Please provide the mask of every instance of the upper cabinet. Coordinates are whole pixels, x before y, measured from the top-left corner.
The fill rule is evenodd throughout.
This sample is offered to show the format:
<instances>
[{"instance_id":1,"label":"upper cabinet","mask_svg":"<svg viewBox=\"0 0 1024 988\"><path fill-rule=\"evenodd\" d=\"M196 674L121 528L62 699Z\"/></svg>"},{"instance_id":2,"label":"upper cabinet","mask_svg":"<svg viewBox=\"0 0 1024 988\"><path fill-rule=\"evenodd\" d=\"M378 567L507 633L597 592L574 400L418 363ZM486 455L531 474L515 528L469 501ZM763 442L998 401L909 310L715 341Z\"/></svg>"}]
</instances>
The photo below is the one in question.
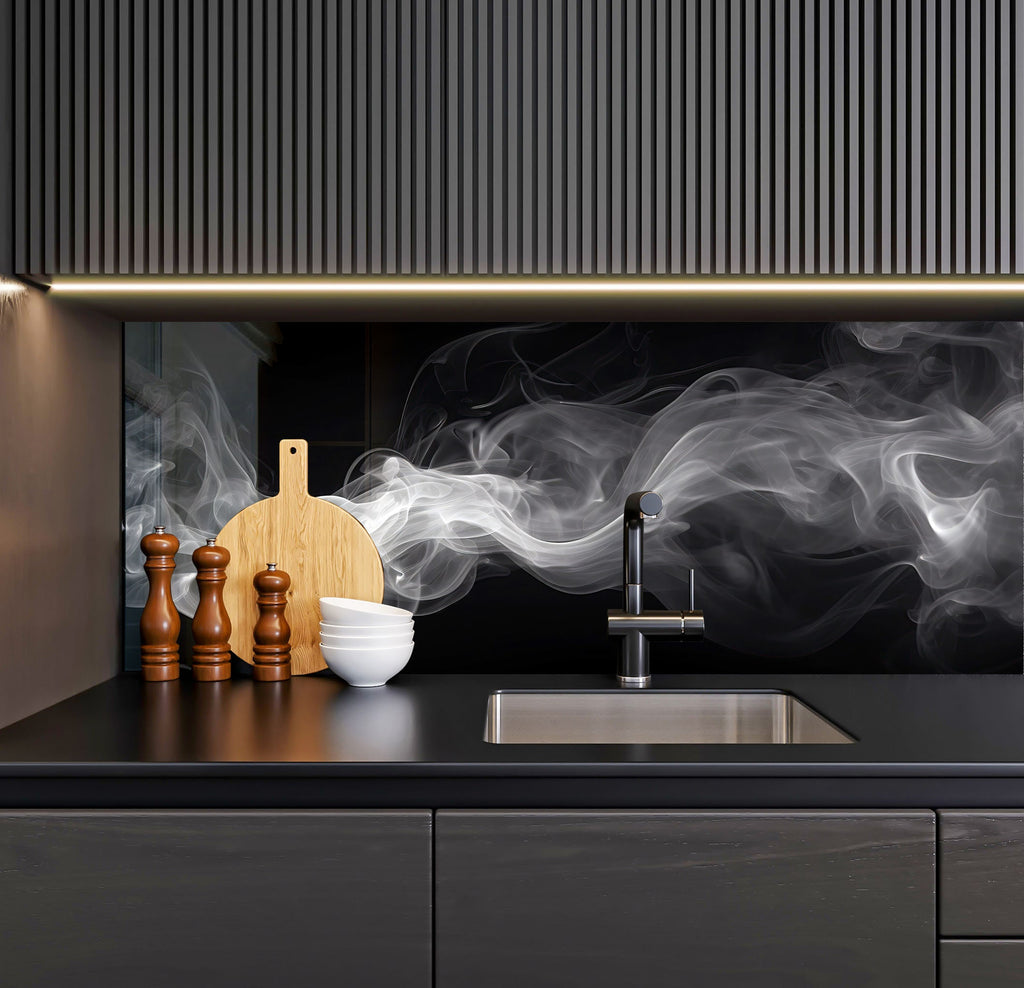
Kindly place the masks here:
<instances>
[{"instance_id":1,"label":"upper cabinet","mask_svg":"<svg viewBox=\"0 0 1024 988\"><path fill-rule=\"evenodd\" d=\"M1024 273L1024 9L1020 0L344 0L13 0L9 8L14 67L12 102L14 270L23 273L82 274L538 274Z\"/></svg>"}]
</instances>

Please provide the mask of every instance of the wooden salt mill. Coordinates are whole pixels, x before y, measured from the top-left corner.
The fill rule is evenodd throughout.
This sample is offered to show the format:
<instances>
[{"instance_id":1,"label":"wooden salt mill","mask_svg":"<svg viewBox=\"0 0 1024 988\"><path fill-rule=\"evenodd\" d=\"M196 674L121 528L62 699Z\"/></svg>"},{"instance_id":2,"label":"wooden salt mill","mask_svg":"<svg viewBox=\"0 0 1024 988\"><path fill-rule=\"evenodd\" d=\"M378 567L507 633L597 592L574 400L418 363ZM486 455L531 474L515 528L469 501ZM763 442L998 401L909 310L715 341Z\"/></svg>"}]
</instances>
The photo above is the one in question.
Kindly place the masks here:
<instances>
[{"instance_id":1,"label":"wooden salt mill","mask_svg":"<svg viewBox=\"0 0 1024 988\"><path fill-rule=\"evenodd\" d=\"M171 591L171 580L175 565L175 555L179 547L179 540L172 534L168 534L163 526L157 526L153 532L143 537L139 546L147 559L145 567L150 586L148 598L140 619L141 656L143 678L147 681L166 681L179 679L179 646L180 618L174 604Z\"/></svg>"},{"instance_id":2,"label":"wooden salt mill","mask_svg":"<svg viewBox=\"0 0 1024 988\"><path fill-rule=\"evenodd\" d=\"M277 569L276 563L267 563L267 569L257 574L252 581L257 593L257 604L259 616L254 629L253 666L253 678L258 681L279 681L289 679L291 674L290 627L284 615L288 591L291 581L288 574Z\"/></svg>"},{"instance_id":3,"label":"wooden salt mill","mask_svg":"<svg viewBox=\"0 0 1024 988\"><path fill-rule=\"evenodd\" d=\"M223 587L226 580L226 568L230 560L228 549L216 546L216 539L211 539L195 550L192 557L197 573L197 581L200 597L193 621L193 637L194 641L192 665L193 678L200 681L217 681L229 679L231 674L229 638L231 633L231 624L223 598Z\"/></svg>"}]
</instances>

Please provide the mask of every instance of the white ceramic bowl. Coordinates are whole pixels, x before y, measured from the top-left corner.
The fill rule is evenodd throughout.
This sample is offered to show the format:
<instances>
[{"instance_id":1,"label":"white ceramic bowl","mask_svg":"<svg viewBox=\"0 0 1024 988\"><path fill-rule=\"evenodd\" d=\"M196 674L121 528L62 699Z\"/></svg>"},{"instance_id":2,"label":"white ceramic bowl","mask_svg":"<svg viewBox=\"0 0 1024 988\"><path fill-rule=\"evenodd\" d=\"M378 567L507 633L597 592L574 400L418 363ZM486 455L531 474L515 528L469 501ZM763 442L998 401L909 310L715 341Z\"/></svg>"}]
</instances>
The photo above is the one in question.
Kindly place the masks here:
<instances>
[{"instance_id":1,"label":"white ceramic bowl","mask_svg":"<svg viewBox=\"0 0 1024 988\"><path fill-rule=\"evenodd\" d=\"M333 636L388 637L403 634L413 634L413 621L384 625L360 626L332 623L320 621L320 631L322 635Z\"/></svg>"},{"instance_id":2,"label":"white ceramic bowl","mask_svg":"<svg viewBox=\"0 0 1024 988\"><path fill-rule=\"evenodd\" d=\"M364 626L376 626L408 622L413 616L410 611L388 605L346 598L330 597L322 597L319 601L322 620L329 623Z\"/></svg>"},{"instance_id":3,"label":"white ceramic bowl","mask_svg":"<svg viewBox=\"0 0 1024 988\"><path fill-rule=\"evenodd\" d=\"M356 647L334 647L321 644L321 652L326 663L333 672L354 687L374 687L383 685L405 667L413 651L414 643L410 643L382 648Z\"/></svg>"},{"instance_id":4,"label":"white ceramic bowl","mask_svg":"<svg viewBox=\"0 0 1024 988\"><path fill-rule=\"evenodd\" d=\"M414 636L411 630L388 636L328 635L321 633L320 638L321 644L333 647L358 647L381 648L410 643L414 641Z\"/></svg>"}]
</instances>

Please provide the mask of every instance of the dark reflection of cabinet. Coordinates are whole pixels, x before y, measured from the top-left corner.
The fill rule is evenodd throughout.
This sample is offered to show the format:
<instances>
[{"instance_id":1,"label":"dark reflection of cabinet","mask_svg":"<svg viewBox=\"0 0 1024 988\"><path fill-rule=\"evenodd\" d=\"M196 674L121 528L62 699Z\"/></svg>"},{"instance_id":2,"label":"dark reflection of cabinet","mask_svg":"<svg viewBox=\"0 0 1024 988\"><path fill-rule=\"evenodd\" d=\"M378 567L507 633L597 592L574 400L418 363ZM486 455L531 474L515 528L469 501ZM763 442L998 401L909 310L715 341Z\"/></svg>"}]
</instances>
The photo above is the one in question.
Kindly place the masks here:
<instances>
[{"instance_id":1,"label":"dark reflection of cabinet","mask_svg":"<svg viewBox=\"0 0 1024 988\"><path fill-rule=\"evenodd\" d=\"M342 984L427 988L431 983L431 815L429 811L94 811L29 811L0 813L0 983L21 988L141 988L178 988L219 983L254 988L288 985Z\"/></svg>"},{"instance_id":2,"label":"dark reflection of cabinet","mask_svg":"<svg viewBox=\"0 0 1024 988\"><path fill-rule=\"evenodd\" d=\"M722 986L865 985L913 988L935 984L934 817L930 812L797 812L567 811L563 812L439 811L436 818L436 967L438 988L577 986Z\"/></svg>"}]
</instances>

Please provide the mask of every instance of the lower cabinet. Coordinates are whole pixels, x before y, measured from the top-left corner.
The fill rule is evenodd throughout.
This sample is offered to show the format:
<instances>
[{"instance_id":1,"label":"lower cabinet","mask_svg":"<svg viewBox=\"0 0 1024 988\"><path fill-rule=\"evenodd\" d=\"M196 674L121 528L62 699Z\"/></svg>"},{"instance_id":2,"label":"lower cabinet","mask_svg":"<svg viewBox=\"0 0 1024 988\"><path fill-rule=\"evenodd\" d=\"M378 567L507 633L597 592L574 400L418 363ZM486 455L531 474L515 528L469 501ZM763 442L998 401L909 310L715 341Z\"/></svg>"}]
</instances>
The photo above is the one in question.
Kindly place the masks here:
<instances>
[{"instance_id":1,"label":"lower cabinet","mask_svg":"<svg viewBox=\"0 0 1024 988\"><path fill-rule=\"evenodd\" d=\"M940 947L941 988L1018 988L1024 981L1024 940L956 940L942 940Z\"/></svg>"},{"instance_id":2,"label":"lower cabinet","mask_svg":"<svg viewBox=\"0 0 1024 988\"><path fill-rule=\"evenodd\" d=\"M431 984L431 811L82 811L0 812L0 983L21 988L177 988L221 984L250 988L336 984L428 988Z\"/></svg>"},{"instance_id":3,"label":"lower cabinet","mask_svg":"<svg viewBox=\"0 0 1024 988\"><path fill-rule=\"evenodd\" d=\"M914 988L935 986L935 817L931 812L749 811L254 811L32 811L0 811L0 984L29 988L177 988L215 984L262 986L339 984L380 988L578 988L688 986L886 986ZM977 954L943 943L944 984L1002 985L998 971L1015 968L1018 948L997 945Z\"/></svg>"},{"instance_id":4,"label":"lower cabinet","mask_svg":"<svg viewBox=\"0 0 1024 988\"><path fill-rule=\"evenodd\" d=\"M968 810L964 811L941 811L939 817L941 934L947 937L1024 938L1024 814L1019 810Z\"/></svg>"},{"instance_id":5,"label":"lower cabinet","mask_svg":"<svg viewBox=\"0 0 1024 988\"><path fill-rule=\"evenodd\" d=\"M940 967L942 988L1007 988L1024 984L1024 814L1020 809L1000 810L947 810L939 813L940 908L941 926Z\"/></svg>"},{"instance_id":6,"label":"lower cabinet","mask_svg":"<svg viewBox=\"0 0 1024 988\"><path fill-rule=\"evenodd\" d=\"M441 988L506 988L660 986L883 986L932 988L935 984L935 817L931 812L438 811L435 822L436 987Z\"/></svg>"}]
</instances>

